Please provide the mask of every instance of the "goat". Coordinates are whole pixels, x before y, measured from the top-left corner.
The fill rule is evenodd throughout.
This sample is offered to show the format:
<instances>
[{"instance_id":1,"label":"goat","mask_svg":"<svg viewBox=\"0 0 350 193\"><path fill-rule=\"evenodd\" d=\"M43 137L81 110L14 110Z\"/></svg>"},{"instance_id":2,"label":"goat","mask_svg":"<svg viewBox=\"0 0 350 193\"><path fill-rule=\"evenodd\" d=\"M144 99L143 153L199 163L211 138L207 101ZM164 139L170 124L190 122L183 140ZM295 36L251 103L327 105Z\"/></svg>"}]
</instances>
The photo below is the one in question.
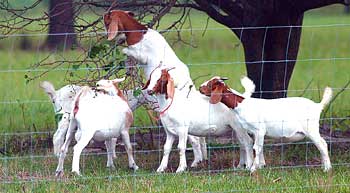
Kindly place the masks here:
<instances>
[{"instance_id":1,"label":"goat","mask_svg":"<svg viewBox=\"0 0 350 193\"><path fill-rule=\"evenodd\" d=\"M129 11L113 10L104 14L103 18L108 37L107 39L111 41L116 38L118 34L124 34L128 46L122 50L123 53L135 59L141 64L143 65L145 77L150 77L151 73L157 68L170 68L177 67L172 73L175 86L180 87L187 87L193 85L188 68L177 56L165 39L160 33L141 24L134 18L134 14ZM205 138L199 139L204 159L207 158ZM195 140L196 137L189 136L190 138Z\"/></svg>"},{"instance_id":2,"label":"goat","mask_svg":"<svg viewBox=\"0 0 350 193\"><path fill-rule=\"evenodd\" d=\"M223 103L235 113L244 129L253 134L255 139L253 148L256 154L253 164L249 171L253 172L262 165L260 159L263 158L264 135L274 138L282 138L291 141L298 141L307 136L312 141L321 153L324 171L328 171L332 168L328 153L327 144L325 140L320 136L319 129L319 122L321 111L330 101L332 97L332 88L326 87L324 91L323 97L320 103L316 103L307 98L299 97L294 97L275 99L262 99L239 96L230 89L223 81L220 77L215 77L210 80L202 84L200 88L201 93L209 97L212 104ZM247 77L242 77L241 82L242 86L255 89L255 84Z\"/></svg>"},{"instance_id":3,"label":"goat","mask_svg":"<svg viewBox=\"0 0 350 193\"><path fill-rule=\"evenodd\" d=\"M208 98L199 93L194 87L190 88L185 87L179 88L174 86L174 81L171 74L172 71L165 69L156 69L150 78L145 89L149 90L150 94L152 93L156 95L159 104L159 108L163 110L160 113L160 118L166 133L166 141L164 147L164 154L160 165L156 172L163 172L167 167L169 155L173 143L176 136L179 136L179 141L178 146L180 158L180 162L176 172L182 172L187 168L185 153L186 143L188 134L204 137L207 136L220 136L231 130L235 131L240 144L241 151L240 161L240 165L246 164L247 167L250 167L252 160L252 152L250 146L252 142L248 134L238 126L236 118L230 109L223 104L211 104Z\"/></svg>"},{"instance_id":4,"label":"goat","mask_svg":"<svg viewBox=\"0 0 350 193\"><path fill-rule=\"evenodd\" d=\"M65 141L61 148L59 159L59 163L56 170L56 176L60 175L63 171L63 162L73 135L75 127L78 127L75 136L77 143L74 147L74 150L72 166L72 171L79 175L80 175L79 166L79 159L82 151L92 138L97 141L106 141L107 155L107 167L114 167L113 162L113 149L115 148L112 139L121 135L128 155L129 167L135 170L139 169L133 158L129 135L129 129L133 121L133 117L132 112L125 98L117 86L114 86L118 95L114 96L94 91L90 87L84 86L75 97L73 103L75 108L71 111L70 122ZM111 82L115 85L124 79L116 79ZM102 90L105 88L97 88Z\"/></svg>"},{"instance_id":5,"label":"goat","mask_svg":"<svg viewBox=\"0 0 350 193\"><path fill-rule=\"evenodd\" d=\"M44 81L40 83L40 87L46 92L50 99L53 105L55 116L59 119L57 123L58 125L57 129L53 136L53 140L54 154L57 156L59 156L60 149L64 142L64 138L66 134L69 124L69 115L73 108L73 101L76 94L76 93L80 91L81 87L76 85L67 85L57 90L56 91L54 87L51 82L45 81Z\"/></svg>"},{"instance_id":6,"label":"goat","mask_svg":"<svg viewBox=\"0 0 350 193\"><path fill-rule=\"evenodd\" d=\"M207 158L207 151L206 142L204 141L200 141L203 139L195 136L189 135L188 138L193 147L194 157L195 158L191 166L192 167L197 167L200 162L204 159L206 160ZM158 104L156 98L150 95L145 91L147 90L142 90L143 97L130 97L129 102L129 104L135 104L132 106L136 106L136 104L143 103L147 102L147 103L152 105L153 109L157 110L159 109ZM96 87L101 87L111 95L117 95L116 90L111 88L110 84L111 80L101 80L96 83ZM134 96L129 92L131 91L127 91L127 96ZM135 102L137 99L138 103Z\"/></svg>"}]
</instances>

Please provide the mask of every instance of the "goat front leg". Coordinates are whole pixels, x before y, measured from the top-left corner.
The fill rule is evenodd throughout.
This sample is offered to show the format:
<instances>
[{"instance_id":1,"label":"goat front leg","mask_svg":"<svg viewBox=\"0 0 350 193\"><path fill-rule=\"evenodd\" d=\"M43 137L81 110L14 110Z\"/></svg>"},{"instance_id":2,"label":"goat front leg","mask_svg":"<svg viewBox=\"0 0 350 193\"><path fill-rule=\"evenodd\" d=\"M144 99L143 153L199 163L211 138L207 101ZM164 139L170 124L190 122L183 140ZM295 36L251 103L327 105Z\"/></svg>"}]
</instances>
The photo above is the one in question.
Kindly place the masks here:
<instances>
[{"instance_id":1,"label":"goat front leg","mask_svg":"<svg viewBox=\"0 0 350 193\"><path fill-rule=\"evenodd\" d=\"M252 166L253 160L252 141L252 140L245 130L241 129L236 129L236 135L240 145L240 159L239 163L237 167L239 168L243 168L245 164L246 169L248 169Z\"/></svg>"},{"instance_id":2,"label":"goat front leg","mask_svg":"<svg viewBox=\"0 0 350 193\"><path fill-rule=\"evenodd\" d=\"M94 133L92 132L82 132L80 139L74 147L73 157L72 166L72 172L75 173L80 176L81 175L79 169L79 162L81 153L83 149L87 146L89 142L93 137Z\"/></svg>"},{"instance_id":3,"label":"goat front leg","mask_svg":"<svg viewBox=\"0 0 350 193\"><path fill-rule=\"evenodd\" d=\"M128 158L129 168L133 169L134 171L138 170L139 167L136 164L133 157L132 148L130 141L129 131L128 130L125 130L121 131L121 136L124 143L126 152L127 152Z\"/></svg>"},{"instance_id":4,"label":"goat front leg","mask_svg":"<svg viewBox=\"0 0 350 193\"><path fill-rule=\"evenodd\" d=\"M250 172L252 173L256 171L260 164L260 154L262 153L264 141L264 137L266 132L265 129L261 129L257 131L256 131L254 135L255 139L253 148L255 151L255 158L251 168L250 167Z\"/></svg>"},{"instance_id":5,"label":"goat front leg","mask_svg":"<svg viewBox=\"0 0 350 193\"><path fill-rule=\"evenodd\" d=\"M112 138L107 140L106 139L105 144L107 152L107 166L105 167L110 168L115 168L114 164L113 163L113 157L115 153L115 144L116 140L113 140L116 138Z\"/></svg>"},{"instance_id":6,"label":"goat front leg","mask_svg":"<svg viewBox=\"0 0 350 193\"><path fill-rule=\"evenodd\" d=\"M197 167L199 163L203 160L202 152L201 150L200 137L192 136L193 135L188 135L188 139L190 142L192 146L194 155L194 160L191 165L191 167Z\"/></svg>"},{"instance_id":7,"label":"goat front leg","mask_svg":"<svg viewBox=\"0 0 350 193\"><path fill-rule=\"evenodd\" d=\"M188 133L188 128L186 127L180 127L179 130L179 134L178 132L179 138L178 148L179 150L180 160L179 165L176 171L176 173L180 173L186 170L187 166L186 159L186 154L185 156L186 150L187 141Z\"/></svg>"},{"instance_id":8,"label":"goat front leg","mask_svg":"<svg viewBox=\"0 0 350 193\"><path fill-rule=\"evenodd\" d=\"M170 133L165 129L166 135L166 141L163 148L164 148L163 157L160 165L157 170L158 173L164 172L167 167L169 158L169 155L171 151L173 143L175 139L175 137L174 135Z\"/></svg>"},{"instance_id":9,"label":"goat front leg","mask_svg":"<svg viewBox=\"0 0 350 193\"><path fill-rule=\"evenodd\" d=\"M74 129L75 129L77 125L75 120L71 120L69 126L68 130L66 134L66 138L64 143L61 147L60 149L58 165L56 169L55 176L58 177L62 177L64 174L63 170L64 164L64 160L68 151L69 146L74 134Z\"/></svg>"}]
</instances>

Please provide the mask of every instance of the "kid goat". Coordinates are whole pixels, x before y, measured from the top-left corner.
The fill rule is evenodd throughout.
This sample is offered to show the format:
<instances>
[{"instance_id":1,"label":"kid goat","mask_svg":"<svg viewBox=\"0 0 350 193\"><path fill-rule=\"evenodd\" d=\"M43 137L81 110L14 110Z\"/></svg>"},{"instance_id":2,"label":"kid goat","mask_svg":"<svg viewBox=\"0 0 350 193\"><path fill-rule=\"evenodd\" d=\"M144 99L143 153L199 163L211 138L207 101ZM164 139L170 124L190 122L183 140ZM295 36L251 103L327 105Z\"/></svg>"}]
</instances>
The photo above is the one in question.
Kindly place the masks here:
<instances>
[{"instance_id":1,"label":"kid goat","mask_svg":"<svg viewBox=\"0 0 350 193\"><path fill-rule=\"evenodd\" d=\"M298 141L302 139L306 136L316 145L321 154L325 172L331 169L331 163L328 154L327 144L324 139L320 136L319 129L319 122L321 111L330 101L332 97L332 89L326 86L321 103L316 103L308 99L300 97L294 97L275 99L260 99L240 96L235 93L224 83L222 78L218 77L214 77L201 85L200 92L205 95L210 97L210 103L217 104L223 103L235 113L244 129L253 134L255 139L253 148L256 154L253 164L250 170L253 172L259 167L260 162L263 157L263 151L264 135L274 138L284 138L289 141ZM244 87L255 87L254 83L247 77L242 77L241 82Z\"/></svg>"},{"instance_id":2,"label":"kid goat","mask_svg":"<svg viewBox=\"0 0 350 193\"><path fill-rule=\"evenodd\" d=\"M160 113L160 118L166 133L166 141L164 147L164 153L163 158L157 172L162 172L166 169L171 149L176 136L179 137L178 147L180 156L180 162L176 172L182 172L187 168L185 153L187 137L190 134L203 137L208 136L220 136L233 129L236 133L238 139L240 143L241 153L240 167L245 163L247 163L246 167L250 167L252 160L252 152L250 146L251 140L246 131L242 130L237 123L234 113L222 103L212 104L210 103L208 98L199 93L195 88L182 87L182 88L175 87L171 72L166 69L162 69L157 68L152 74L146 88L156 95L159 104L159 108L163 110Z\"/></svg>"},{"instance_id":3,"label":"kid goat","mask_svg":"<svg viewBox=\"0 0 350 193\"><path fill-rule=\"evenodd\" d=\"M58 166L56 170L56 175L60 175L63 170L63 164L65 156L68 150L68 147L72 139L75 127L79 127L75 135L77 143L74 147L74 150L72 166L72 171L80 175L79 164L80 155L82 151L92 138L97 141L106 141L107 152L107 167L114 167L112 157L115 143L113 142L112 138L116 138L121 135L128 155L129 167L137 171L138 167L134 161L132 153L132 147L130 143L129 133L129 129L133 121L133 117L132 112L125 98L122 93L118 88L116 84L117 84L125 79L116 79L111 82L116 90L117 95L111 96L102 92L97 92L91 88L86 86L81 88L73 100L74 107L70 115L70 122L65 141L61 149ZM105 90L102 86L99 90Z\"/></svg>"}]
</instances>

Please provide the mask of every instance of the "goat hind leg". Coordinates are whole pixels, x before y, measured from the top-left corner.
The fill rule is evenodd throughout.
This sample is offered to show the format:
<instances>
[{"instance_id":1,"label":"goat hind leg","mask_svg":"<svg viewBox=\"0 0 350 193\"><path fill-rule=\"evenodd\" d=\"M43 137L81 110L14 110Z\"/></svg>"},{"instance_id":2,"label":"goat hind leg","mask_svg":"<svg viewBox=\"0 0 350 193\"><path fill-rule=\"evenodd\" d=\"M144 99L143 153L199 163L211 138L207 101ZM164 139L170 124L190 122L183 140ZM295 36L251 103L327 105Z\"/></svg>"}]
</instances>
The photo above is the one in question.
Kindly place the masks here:
<instances>
[{"instance_id":1,"label":"goat hind leg","mask_svg":"<svg viewBox=\"0 0 350 193\"><path fill-rule=\"evenodd\" d=\"M330 170L332 166L331 165L331 164L328 152L328 147L326 141L322 138L318 132L316 134L316 132L312 134L308 134L307 136L315 145L318 149L320 151L324 168L325 173L326 172Z\"/></svg>"},{"instance_id":2,"label":"goat hind leg","mask_svg":"<svg viewBox=\"0 0 350 193\"><path fill-rule=\"evenodd\" d=\"M87 146L89 142L92 138L94 134L93 132L89 133L85 132L87 133L82 133L80 139L74 147L73 157L72 166L72 172L78 174L76 175L80 175L79 166L79 162L81 153L83 149Z\"/></svg>"},{"instance_id":3,"label":"goat hind leg","mask_svg":"<svg viewBox=\"0 0 350 193\"><path fill-rule=\"evenodd\" d=\"M193 135L188 135L188 139L192 145L194 156L194 160L191 165L191 167L197 167L199 163L203 160L202 154L200 141L200 137L192 136Z\"/></svg>"},{"instance_id":4,"label":"goat hind leg","mask_svg":"<svg viewBox=\"0 0 350 193\"><path fill-rule=\"evenodd\" d=\"M122 131L121 132L121 136L124 143L126 152L127 152L128 158L129 168L130 168L136 171L139 167L136 164L133 157L132 147L131 145L130 138L128 130L124 130Z\"/></svg>"},{"instance_id":5,"label":"goat hind leg","mask_svg":"<svg viewBox=\"0 0 350 193\"><path fill-rule=\"evenodd\" d=\"M105 167L111 168L115 168L114 164L113 163L113 157L115 153L115 146L113 140L114 139L109 139L105 141L105 144L107 152L107 166ZM113 146L114 144L114 148Z\"/></svg>"}]
</instances>

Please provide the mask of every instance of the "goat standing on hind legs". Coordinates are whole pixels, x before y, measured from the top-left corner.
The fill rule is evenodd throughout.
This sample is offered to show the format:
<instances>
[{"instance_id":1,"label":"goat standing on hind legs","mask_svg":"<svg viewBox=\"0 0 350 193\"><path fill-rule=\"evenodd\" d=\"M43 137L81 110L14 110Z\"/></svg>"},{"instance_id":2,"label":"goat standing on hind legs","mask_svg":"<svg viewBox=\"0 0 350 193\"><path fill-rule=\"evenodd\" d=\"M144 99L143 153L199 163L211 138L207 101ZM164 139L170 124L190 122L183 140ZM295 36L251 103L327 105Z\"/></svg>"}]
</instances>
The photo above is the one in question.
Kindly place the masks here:
<instances>
[{"instance_id":1,"label":"goat standing on hind legs","mask_svg":"<svg viewBox=\"0 0 350 193\"><path fill-rule=\"evenodd\" d=\"M224 82L221 77L215 77L201 85L200 92L209 97L212 104L222 103L231 109L237 116L239 121L245 130L253 134L255 139L253 148L256 154L253 164L249 171L253 172L261 166L263 155L263 147L265 135L274 138L283 138L289 141L298 141L306 137L312 141L321 153L322 160L324 171L328 171L332 168L328 153L327 143L321 136L319 132L319 123L320 115L325 106L331 101L332 95L332 88L326 87L324 91L323 97L320 103L316 103L306 98L300 97L294 97L275 99L262 99L240 96L233 92ZM255 88L254 83L247 77L241 78L241 84L245 87Z\"/></svg>"},{"instance_id":2,"label":"goat standing on hind legs","mask_svg":"<svg viewBox=\"0 0 350 193\"><path fill-rule=\"evenodd\" d=\"M107 32L107 39L111 41L115 39L118 34L124 34L127 47L122 50L123 53L137 60L137 62L141 64L144 70L145 77L150 77L151 72L158 68L169 68L176 67L176 72L173 72L173 76L176 86L181 87L188 87L193 85L187 66L180 60L162 35L156 31L147 27L136 20L133 13L129 11L117 10L113 10L104 14L103 18L105 27ZM198 156L195 153L195 158L196 162L193 162L192 167L196 167L200 161L207 159L207 151L205 139L189 135L189 138L194 148L194 152L196 147L200 148Z\"/></svg>"}]
</instances>

